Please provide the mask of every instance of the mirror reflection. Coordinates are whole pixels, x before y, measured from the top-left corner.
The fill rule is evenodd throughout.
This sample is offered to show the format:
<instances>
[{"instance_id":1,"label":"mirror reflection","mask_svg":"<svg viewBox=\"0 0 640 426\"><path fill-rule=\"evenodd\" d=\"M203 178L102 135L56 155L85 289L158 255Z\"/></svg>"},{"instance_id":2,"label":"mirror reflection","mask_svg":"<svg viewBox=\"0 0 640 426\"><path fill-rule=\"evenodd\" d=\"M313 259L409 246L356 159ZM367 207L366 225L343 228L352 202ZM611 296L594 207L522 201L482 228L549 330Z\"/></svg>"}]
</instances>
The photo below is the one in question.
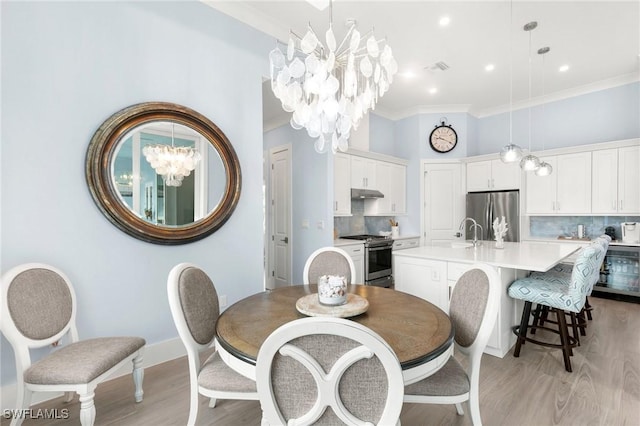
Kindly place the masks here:
<instances>
[{"instance_id":1,"label":"mirror reflection","mask_svg":"<svg viewBox=\"0 0 640 426\"><path fill-rule=\"evenodd\" d=\"M241 170L238 158L232 145L224 133L207 117L185 106L163 102L144 102L127 107L110 116L95 132L87 150L85 171L88 187L95 203L108 220L121 230L133 237L151 243L172 245L190 243L204 238L223 226L233 213L241 194Z\"/></svg>"},{"instance_id":2,"label":"mirror reflection","mask_svg":"<svg viewBox=\"0 0 640 426\"><path fill-rule=\"evenodd\" d=\"M217 208L223 197L226 185L226 177L224 165L220 156L205 137L188 126L167 121L159 121L138 126L127 133L115 149L111 173L113 185L119 196L120 201L141 219L151 224L170 227L178 227L199 221ZM145 156L145 147L155 149L157 156L151 159ZM179 169L182 162L188 163L183 176L178 173L178 178L174 172ZM150 160L155 160L156 168L152 167ZM167 162L167 168L160 164L163 160ZM173 154L174 158L169 158Z\"/></svg>"}]
</instances>

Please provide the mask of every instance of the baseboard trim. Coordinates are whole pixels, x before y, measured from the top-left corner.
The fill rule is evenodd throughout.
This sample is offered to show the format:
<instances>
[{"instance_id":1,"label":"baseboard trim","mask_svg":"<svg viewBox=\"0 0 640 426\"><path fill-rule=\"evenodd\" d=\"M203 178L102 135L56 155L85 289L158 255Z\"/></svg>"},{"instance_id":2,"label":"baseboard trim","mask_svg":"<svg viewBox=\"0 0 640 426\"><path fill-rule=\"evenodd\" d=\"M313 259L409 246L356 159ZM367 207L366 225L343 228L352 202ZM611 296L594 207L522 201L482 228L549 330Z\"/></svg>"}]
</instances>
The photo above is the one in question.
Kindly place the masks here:
<instances>
[{"instance_id":1,"label":"baseboard trim","mask_svg":"<svg viewBox=\"0 0 640 426\"><path fill-rule=\"evenodd\" d=\"M186 355L186 350L180 338L176 337L165 341L145 346L143 361L144 368L149 367L169 361ZM2 405L2 410L15 408L17 387L15 382L0 387L0 393ZM57 392L35 392L32 398L32 406L61 396L64 394ZM131 365L124 365L113 374L108 380L112 380L122 376L131 374Z\"/></svg>"}]
</instances>

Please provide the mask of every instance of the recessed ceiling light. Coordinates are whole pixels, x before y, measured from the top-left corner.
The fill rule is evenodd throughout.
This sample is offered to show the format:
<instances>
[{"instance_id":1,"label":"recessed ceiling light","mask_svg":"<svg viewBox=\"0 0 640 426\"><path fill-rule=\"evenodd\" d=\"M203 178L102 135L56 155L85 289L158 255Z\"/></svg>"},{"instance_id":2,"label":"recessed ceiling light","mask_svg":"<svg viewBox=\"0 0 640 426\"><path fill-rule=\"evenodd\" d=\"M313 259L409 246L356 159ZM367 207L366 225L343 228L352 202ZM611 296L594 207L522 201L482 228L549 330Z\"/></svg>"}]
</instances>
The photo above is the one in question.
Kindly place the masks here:
<instances>
[{"instance_id":1,"label":"recessed ceiling light","mask_svg":"<svg viewBox=\"0 0 640 426\"><path fill-rule=\"evenodd\" d=\"M560 66L559 68L559 72L565 72L569 70L569 65L565 65L567 64Z\"/></svg>"},{"instance_id":2,"label":"recessed ceiling light","mask_svg":"<svg viewBox=\"0 0 640 426\"><path fill-rule=\"evenodd\" d=\"M442 16L439 21L439 25L444 27L445 26L449 25L450 21L450 17L446 16Z\"/></svg>"},{"instance_id":3,"label":"recessed ceiling light","mask_svg":"<svg viewBox=\"0 0 640 426\"><path fill-rule=\"evenodd\" d=\"M485 70L489 72L494 70L495 68L494 64L488 64L485 66Z\"/></svg>"},{"instance_id":4,"label":"recessed ceiling light","mask_svg":"<svg viewBox=\"0 0 640 426\"><path fill-rule=\"evenodd\" d=\"M416 73L411 70L408 70L401 73L399 73L399 75L407 79L411 79L416 77Z\"/></svg>"},{"instance_id":5,"label":"recessed ceiling light","mask_svg":"<svg viewBox=\"0 0 640 426\"><path fill-rule=\"evenodd\" d=\"M428 92L431 94L436 94L438 91L439 90L435 87L433 87L428 90Z\"/></svg>"}]
</instances>

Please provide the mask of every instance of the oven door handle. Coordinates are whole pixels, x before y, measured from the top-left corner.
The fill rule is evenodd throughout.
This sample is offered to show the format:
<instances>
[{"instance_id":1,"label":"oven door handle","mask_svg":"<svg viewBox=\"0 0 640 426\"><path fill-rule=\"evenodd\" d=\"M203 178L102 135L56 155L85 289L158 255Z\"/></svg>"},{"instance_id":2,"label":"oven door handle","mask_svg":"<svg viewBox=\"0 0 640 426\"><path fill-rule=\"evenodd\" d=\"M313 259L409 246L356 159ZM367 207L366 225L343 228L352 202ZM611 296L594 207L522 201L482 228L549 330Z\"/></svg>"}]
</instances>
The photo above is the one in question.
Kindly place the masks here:
<instances>
[{"instance_id":1,"label":"oven door handle","mask_svg":"<svg viewBox=\"0 0 640 426\"><path fill-rule=\"evenodd\" d=\"M368 250L371 251L377 251L388 250L392 249L392 246L382 246L378 247L369 247Z\"/></svg>"}]
</instances>

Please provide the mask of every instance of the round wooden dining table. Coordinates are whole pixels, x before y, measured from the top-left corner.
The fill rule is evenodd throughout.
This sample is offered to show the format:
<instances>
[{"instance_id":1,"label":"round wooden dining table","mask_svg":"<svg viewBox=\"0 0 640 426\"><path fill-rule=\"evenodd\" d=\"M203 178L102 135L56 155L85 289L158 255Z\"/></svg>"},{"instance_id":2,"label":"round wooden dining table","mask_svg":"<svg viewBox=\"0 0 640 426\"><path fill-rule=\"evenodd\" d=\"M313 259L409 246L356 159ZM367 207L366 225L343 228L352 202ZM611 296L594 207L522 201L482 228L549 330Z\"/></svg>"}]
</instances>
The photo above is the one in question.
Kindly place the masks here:
<instances>
[{"instance_id":1,"label":"round wooden dining table","mask_svg":"<svg viewBox=\"0 0 640 426\"><path fill-rule=\"evenodd\" d=\"M367 299L369 305L365 313L347 318L374 330L389 344L396 354L402 367L405 384L411 384L434 373L444 365L450 356L453 342L454 329L448 315L432 303L418 297L387 288L359 285L349 285L346 291ZM219 316L216 326L216 346L223 360L232 368L245 376L255 380L255 366L258 353L262 344L271 333L283 324L306 316L296 310L296 303L300 298L317 292L317 285L297 285L270 290L250 296L232 305Z\"/></svg>"}]
</instances>

